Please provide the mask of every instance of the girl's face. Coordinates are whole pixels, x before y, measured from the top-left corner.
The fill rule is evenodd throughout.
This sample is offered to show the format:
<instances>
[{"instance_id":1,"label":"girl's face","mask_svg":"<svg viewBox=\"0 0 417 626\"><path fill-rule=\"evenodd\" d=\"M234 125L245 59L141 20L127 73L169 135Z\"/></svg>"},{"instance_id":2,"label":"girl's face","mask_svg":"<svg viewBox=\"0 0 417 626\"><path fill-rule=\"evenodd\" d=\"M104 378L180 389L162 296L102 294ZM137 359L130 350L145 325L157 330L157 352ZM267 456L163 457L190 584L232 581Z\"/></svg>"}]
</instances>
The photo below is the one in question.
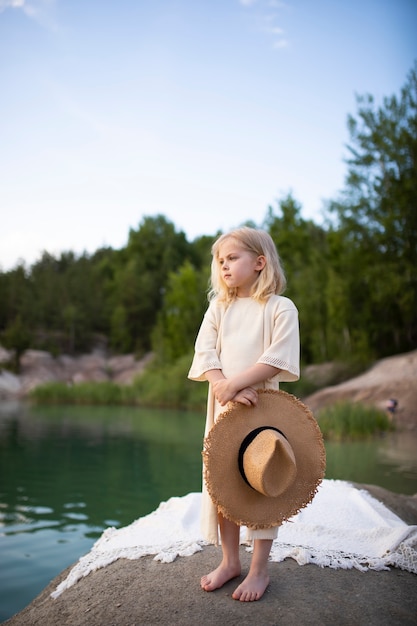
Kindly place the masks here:
<instances>
[{"instance_id":1,"label":"girl's face","mask_svg":"<svg viewBox=\"0 0 417 626\"><path fill-rule=\"evenodd\" d=\"M257 278L260 272L265 266L265 256L256 256L255 254L244 249L238 240L231 237L225 240L219 247L218 258L222 278L228 288L236 289L236 293L238 297L247 297L251 295L251 289Z\"/></svg>"}]
</instances>

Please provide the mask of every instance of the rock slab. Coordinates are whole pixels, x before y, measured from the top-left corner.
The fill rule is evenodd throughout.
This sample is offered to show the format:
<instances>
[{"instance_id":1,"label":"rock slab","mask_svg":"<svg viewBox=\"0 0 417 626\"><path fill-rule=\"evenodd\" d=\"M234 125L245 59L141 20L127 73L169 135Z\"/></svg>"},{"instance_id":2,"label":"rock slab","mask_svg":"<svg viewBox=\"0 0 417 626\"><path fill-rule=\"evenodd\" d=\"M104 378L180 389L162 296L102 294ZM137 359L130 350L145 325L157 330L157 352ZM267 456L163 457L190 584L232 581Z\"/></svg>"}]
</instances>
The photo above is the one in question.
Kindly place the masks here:
<instances>
[{"instance_id":1,"label":"rock slab","mask_svg":"<svg viewBox=\"0 0 417 626\"><path fill-rule=\"evenodd\" d=\"M271 583L261 600L253 603L243 603L232 600L231 595L249 568L250 555L241 547L242 576L226 584L222 589L209 593L202 591L199 585L200 576L217 566L221 553L220 549L209 545L202 552L165 564L146 557L133 561L121 559L108 566L90 574L68 589L55 600L50 596L60 582L66 578L72 566L60 574L28 607L5 622L7 626L146 626L159 625L180 626L217 626L222 623L231 626L334 626L409 626L417 624L417 575L398 569L383 571L336 570L310 565L300 566L291 559L278 563L270 563ZM368 485L355 485L359 488L365 488L409 524L417 524L417 497L398 495L381 488Z\"/></svg>"}]
</instances>

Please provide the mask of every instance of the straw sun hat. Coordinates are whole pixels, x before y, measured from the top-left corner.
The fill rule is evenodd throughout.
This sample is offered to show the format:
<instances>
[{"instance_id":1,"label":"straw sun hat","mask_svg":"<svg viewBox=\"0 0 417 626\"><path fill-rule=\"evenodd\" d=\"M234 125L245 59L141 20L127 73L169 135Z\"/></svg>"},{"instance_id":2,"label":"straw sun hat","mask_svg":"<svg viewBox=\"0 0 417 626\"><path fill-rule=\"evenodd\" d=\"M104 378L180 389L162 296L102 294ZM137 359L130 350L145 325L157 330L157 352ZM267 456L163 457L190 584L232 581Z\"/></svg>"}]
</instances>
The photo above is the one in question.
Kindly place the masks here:
<instances>
[{"instance_id":1,"label":"straw sun hat","mask_svg":"<svg viewBox=\"0 0 417 626\"><path fill-rule=\"evenodd\" d=\"M203 455L204 461L204 476L207 488L212 500L221 514L229 520L252 529L267 529L280 524L294 515L312 500L325 473L325 452L322 435L315 419L308 407L292 395L283 391L267 390L258 390L258 402L256 406L246 406L236 402L230 403L225 411L220 415L204 441Z\"/></svg>"}]
</instances>

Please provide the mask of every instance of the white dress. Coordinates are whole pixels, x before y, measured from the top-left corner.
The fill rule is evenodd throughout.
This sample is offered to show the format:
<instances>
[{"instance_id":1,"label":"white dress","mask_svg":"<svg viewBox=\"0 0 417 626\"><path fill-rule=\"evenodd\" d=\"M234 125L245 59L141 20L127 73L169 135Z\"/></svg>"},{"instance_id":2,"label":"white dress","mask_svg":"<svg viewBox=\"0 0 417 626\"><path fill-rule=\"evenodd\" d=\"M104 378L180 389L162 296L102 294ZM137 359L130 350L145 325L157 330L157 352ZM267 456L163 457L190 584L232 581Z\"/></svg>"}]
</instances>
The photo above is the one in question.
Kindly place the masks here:
<instances>
[{"instance_id":1,"label":"white dress","mask_svg":"<svg viewBox=\"0 0 417 626\"><path fill-rule=\"evenodd\" d=\"M261 384L257 388L279 389L279 381L286 382L296 381L299 377L299 364L300 350L298 312L293 302L285 296L272 295L264 305L250 297L236 299L228 306L219 303L215 300L211 302L204 317L196 340L194 358L188 376L191 380L206 381L204 374L208 370L221 369L226 379L258 363L268 364L281 370L277 375ZM219 541L217 512L207 492L203 480L202 493L202 532L206 540L217 545ZM224 408L216 400L209 384L206 422L205 437ZM249 531L249 539L260 538L275 538L277 530L273 529L268 531Z\"/></svg>"}]
</instances>

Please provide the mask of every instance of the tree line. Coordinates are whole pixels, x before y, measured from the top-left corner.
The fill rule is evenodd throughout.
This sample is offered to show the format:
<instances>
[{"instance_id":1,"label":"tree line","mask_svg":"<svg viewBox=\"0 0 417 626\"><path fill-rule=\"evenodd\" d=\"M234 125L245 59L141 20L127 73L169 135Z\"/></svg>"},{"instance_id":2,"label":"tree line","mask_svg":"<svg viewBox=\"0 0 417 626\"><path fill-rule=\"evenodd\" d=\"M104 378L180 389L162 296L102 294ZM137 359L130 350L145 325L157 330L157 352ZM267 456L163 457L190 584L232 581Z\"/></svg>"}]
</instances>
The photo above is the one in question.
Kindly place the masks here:
<instances>
[{"instance_id":1,"label":"tree line","mask_svg":"<svg viewBox=\"0 0 417 626\"><path fill-rule=\"evenodd\" d=\"M378 107L371 95L357 97L357 113L348 117L349 142L345 185L338 198L326 203L322 225L303 218L301 206L290 193L268 208L262 222L248 225L264 228L271 234L283 262L288 282L286 294L299 307L303 363L317 363L331 360L364 362L417 348L417 62L399 94L388 97ZM161 363L173 362L191 351L197 331L206 307L211 245L219 233L206 234L191 241L163 215L144 217L137 229L130 229L126 246L121 249L103 248L90 255L65 252L56 257L46 252L30 268L21 262L12 270L0 273L0 344L15 351L17 366L21 354L29 347L57 353L83 353L101 344L116 354L134 352L138 357L152 349Z\"/></svg>"}]
</instances>

